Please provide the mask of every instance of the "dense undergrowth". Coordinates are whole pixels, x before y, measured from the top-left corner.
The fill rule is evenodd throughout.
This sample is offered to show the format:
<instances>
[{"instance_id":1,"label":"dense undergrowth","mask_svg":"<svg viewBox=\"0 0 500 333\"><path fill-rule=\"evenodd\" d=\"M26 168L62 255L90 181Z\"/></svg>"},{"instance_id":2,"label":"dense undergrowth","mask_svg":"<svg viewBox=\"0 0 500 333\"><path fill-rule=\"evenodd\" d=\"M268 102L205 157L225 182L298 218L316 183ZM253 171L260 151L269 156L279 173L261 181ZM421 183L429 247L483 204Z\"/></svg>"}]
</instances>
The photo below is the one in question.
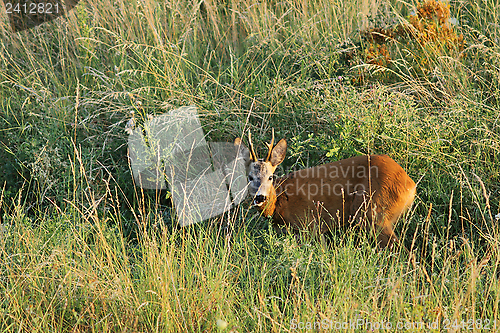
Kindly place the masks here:
<instances>
[{"instance_id":1,"label":"dense undergrowth","mask_svg":"<svg viewBox=\"0 0 500 333\"><path fill-rule=\"evenodd\" d=\"M66 17L14 35L3 22L0 39L0 216L0 329L4 331L139 332L168 331L287 331L297 329L328 331L344 323L365 323L340 328L348 331L393 330L400 322L408 331L493 330L499 317L498 265L500 260L498 239L500 160L499 102L500 90L500 5L498 1L401 3L397 2L265 1L250 3L238 1L177 1L171 2L90 0L81 3ZM407 250L375 251L370 241L350 229L334 234L327 244L275 235L267 221L244 203L221 217L187 228L179 229L163 192L143 191L134 186L127 156L126 124L132 116L139 121L183 105L196 105L208 141L231 141L251 129L256 143L268 140L273 127L277 138L287 138L289 150L279 173L366 153L389 154L417 183L417 197L411 209L395 228ZM220 220L230 222L229 234L221 228Z\"/></svg>"}]
</instances>

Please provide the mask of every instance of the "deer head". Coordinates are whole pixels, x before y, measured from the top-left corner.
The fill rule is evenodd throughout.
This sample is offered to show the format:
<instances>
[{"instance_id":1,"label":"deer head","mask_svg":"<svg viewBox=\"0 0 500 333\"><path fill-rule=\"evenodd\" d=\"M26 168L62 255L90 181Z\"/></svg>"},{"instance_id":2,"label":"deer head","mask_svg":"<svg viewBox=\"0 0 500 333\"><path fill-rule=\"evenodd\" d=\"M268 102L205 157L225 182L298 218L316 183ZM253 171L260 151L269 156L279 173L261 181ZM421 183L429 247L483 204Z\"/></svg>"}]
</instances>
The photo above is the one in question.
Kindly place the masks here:
<instances>
[{"instance_id":1,"label":"deer head","mask_svg":"<svg viewBox=\"0 0 500 333\"><path fill-rule=\"evenodd\" d=\"M265 159L258 159L257 155L255 152L251 138L251 134L249 131L249 145L250 149L247 154L243 154L249 159L248 164L248 177L249 185L248 189L250 194L253 198L253 205L263 209L267 201L276 201L276 194L273 183L273 175L277 167L285 159L287 144L283 138L274 147L274 130L273 128L271 142L267 144L268 152ZM241 140L238 137L235 141L235 145L241 144Z\"/></svg>"}]
</instances>

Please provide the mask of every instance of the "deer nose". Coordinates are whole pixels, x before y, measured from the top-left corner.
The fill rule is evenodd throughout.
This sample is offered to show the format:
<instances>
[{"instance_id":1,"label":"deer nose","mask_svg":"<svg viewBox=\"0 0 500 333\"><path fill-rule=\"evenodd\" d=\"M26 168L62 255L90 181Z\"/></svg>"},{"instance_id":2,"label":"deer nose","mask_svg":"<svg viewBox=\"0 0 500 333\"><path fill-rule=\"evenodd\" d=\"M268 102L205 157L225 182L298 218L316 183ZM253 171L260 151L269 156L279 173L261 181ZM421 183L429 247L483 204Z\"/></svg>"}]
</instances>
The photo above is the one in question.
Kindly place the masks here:
<instances>
[{"instance_id":1,"label":"deer nose","mask_svg":"<svg viewBox=\"0 0 500 333\"><path fill-rule=\"evenodd\" d=\"M262 195L257 195L256 197L255 195L254 201L254 205L260 206L260 205L266 201L266 196Z\"/></svg>"}]
</instances>

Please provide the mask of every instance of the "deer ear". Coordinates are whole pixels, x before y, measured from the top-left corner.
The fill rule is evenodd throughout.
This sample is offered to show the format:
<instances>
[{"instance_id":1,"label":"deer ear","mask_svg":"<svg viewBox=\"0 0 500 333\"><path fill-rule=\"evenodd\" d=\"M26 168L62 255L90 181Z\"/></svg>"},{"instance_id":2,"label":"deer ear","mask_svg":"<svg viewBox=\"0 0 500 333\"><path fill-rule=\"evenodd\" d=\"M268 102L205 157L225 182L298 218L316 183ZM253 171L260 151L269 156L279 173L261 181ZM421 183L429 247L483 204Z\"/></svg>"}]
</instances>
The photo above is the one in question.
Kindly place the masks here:
<instances>
[{"instance_id":1,"label":"deer ear","mask_svg":"<svg viewBox=\"0 0 500 333\"><path fill-rule=\"evenodd\" d=\"M239 158L243 158L245 166L248 170L248 168L251 162L250 152L248 148L243 144L242 140L239 137L234 140L234 147L236 148L237 152L237 157Z\"/></svg>"},{"instance_id":2,"label":"deer ear","mask_svg":"<svg viewBox=\"0 0 500 333\"><path fill-rule=\"evenodd\" d=\"M283 162L284 159L286 154L287 144L285 139L281 139L272 150L271 155L269 161L271 162L272 166L276 167L278 165Z\"/></svg>"}]
</instances>

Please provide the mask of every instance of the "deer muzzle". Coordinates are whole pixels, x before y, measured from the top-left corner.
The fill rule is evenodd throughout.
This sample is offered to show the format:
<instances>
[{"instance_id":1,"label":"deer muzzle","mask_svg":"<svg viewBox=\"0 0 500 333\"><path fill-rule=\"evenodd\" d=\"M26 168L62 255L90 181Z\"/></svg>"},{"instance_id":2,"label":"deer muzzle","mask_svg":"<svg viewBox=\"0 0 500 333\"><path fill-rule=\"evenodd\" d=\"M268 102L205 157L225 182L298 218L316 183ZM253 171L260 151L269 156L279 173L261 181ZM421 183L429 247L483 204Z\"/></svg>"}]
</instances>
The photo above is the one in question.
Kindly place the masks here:
<instances>
[{"instance_id":1,"label":"deer muzzle","mask_svg":"<svg viewBox=\"0 0 500 333\"><path fill-rule=\"evenodd\" d=\"M256 206L261 206L266 201L267 197L263 195L256 195L254 199L253 204Z\"/></svg>"}]
</instances>

